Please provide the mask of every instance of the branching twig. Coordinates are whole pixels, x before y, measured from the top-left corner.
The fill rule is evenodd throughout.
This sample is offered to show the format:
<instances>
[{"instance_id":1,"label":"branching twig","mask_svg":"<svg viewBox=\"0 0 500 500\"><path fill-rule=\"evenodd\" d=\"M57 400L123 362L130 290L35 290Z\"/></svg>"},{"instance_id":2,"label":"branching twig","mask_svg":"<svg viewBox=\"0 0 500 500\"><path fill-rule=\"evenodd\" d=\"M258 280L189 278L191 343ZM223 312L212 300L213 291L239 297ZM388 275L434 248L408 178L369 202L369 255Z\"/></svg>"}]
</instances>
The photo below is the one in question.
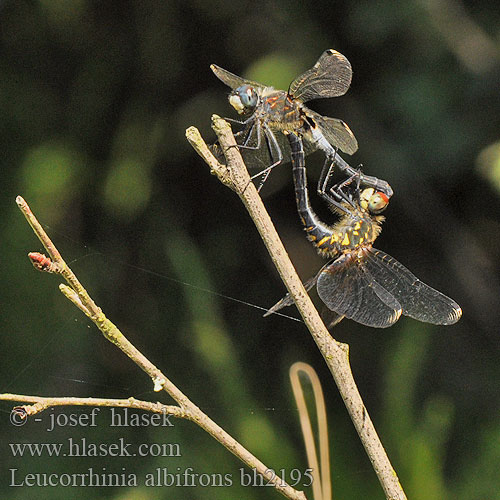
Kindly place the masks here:
<instances>
[{"instance_id":1,"label":"branching twig","mask_svg":"<svg viewBox=\"0 0 500 500\"><path fill-rule=\"evenodd\" d=\"M94 404L98 401L105 406L127 406L137 408L143 403L148 411L165 410L178 417L185 418L195 423L207 432L241 460L259 473L283 495L292 500L306 500L304 493L293 488L272 472L259 460L204 413L185 395L147 358L138 350L104 314L91 298L67 264L22 197L18 196L16 202L35 233L49 254L50 258L38 253L30 253L29 257L36 268L42 271L61 274L70 286L60 284L61 292L92 320L107 339L119 348L145 372L153 380L155 392L164 390L178 403L178 407L137 401L132 398L128 400L98 400L88 404L89 399L84 400L69 398L44 398L7 394L0 394L0 400L30 402L34 405L20 407L25 419L30 414L37 413L55 405Z\"/></svg>"},{"instance_id":2,"label":"branching twig","mask_svg":"<svg viewBox=\"0 0 500 500\"><path fill-rule=\"evenodd\" d=\"M381 484L387 498L393 500L405 500L406 496L393 469L364 405L356 385L350 368L348 345L336 341L330 335L303 286L293 266L255 187L250 182L249 176L228 123L214 114L212 118L212 125L227 158L227 167L217 162L204 142L196 128L190 127L186 132L187 140L211 168L212 173L216 174L223 183L227 185L239 195L255 224L285 285L292 296L301 315L323 356L334 378L349 413Z\"/></svg>"}]
</instances>

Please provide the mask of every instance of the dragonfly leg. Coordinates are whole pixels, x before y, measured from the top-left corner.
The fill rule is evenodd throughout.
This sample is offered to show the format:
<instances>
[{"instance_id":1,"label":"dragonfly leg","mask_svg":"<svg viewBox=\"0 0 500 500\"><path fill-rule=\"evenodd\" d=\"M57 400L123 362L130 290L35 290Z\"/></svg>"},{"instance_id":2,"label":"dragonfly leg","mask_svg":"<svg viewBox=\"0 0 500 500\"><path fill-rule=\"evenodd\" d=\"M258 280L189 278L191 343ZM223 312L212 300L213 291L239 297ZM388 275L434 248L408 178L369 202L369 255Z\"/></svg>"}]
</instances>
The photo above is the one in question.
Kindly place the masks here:
<instances>
[{"instance_id":1,"label":"dragonfly leg","mask_svg":"<svg viewBox=\"0 0 500 500\"><path fill-rule=\"evenodd\" d=\"M317 191L319 196L326 200L327 202L344 211L348 211L342 204L342 202L348 202L352 207L353 203L352 198L348 196L344 190L345 187L352 183L354 179L357 179L357 188L359 191L359 186L361 171L352 169L353 174L341 182L334 185L328 189L328 184L333 171L334 163L330 162L330 158L327 158L324 165L321 173Z\"/></svg>"},{"instance_id":2,"label":"dragonfly leg","mask_svg":"<svg viewBox=\"0 0 500 500\"><path fill-rule=\"evenodd\" d=\"M249 149L253 149L255 148L247 146L247 145L251 138L257 125L254 123L246 130L243 129L236 134L235 133L235 138L244 132L244 139L242 144L236 144L228 147L228 148ZM249 121L244 122L240 122L236 120L232 120L235 122L241 124L245 124ZM257 139L259 145L260 143L260 132Z\"/></svg>"},{"instance_id":3,"label":"dragonfly leg","mask_svg":"<svg viewBox=\"0 0 500 500\"><path fill-rule=\"evenodd\" d=\"M366 187L370 187L385 194L389 198L393 195L393 191L389 183L384 180L378 178L373 176L369 176L359 172L360 178L360 183ZM358 175L358 171L349 165L340 155L336 154L329 155L329 157L333 164L343 171L349 176Z\"/></svg>"},{"instance_id":4,"label":"dragonfly leg","mask_svg":"<svg viewBox=\"0 0 500 500\"><path fill-rule=\"evenodd\" d=\"M233 123L241 125L245 125L249 123L253 118L253 116L244 121L231 118L226 118L228 117L223 118L224 120L230 122L228 123Z\"/></svg>"},{"instance_id":5,"label":"dragonfly leg","mask_svg":"<svg viewBox=\"0 0 500 500\"><path fill-rule=\"evenodd\" d=\"M267 167L263 170L251 176L250 181L256 178L260 178L261 179L257 190L259 193L273 168L282 163L283 159L283 154L279 145L273 133L268 127L264 126L264 134L266 142L266 147L268 148L269 154L272 164Z\"/></svg>"},{"instance_id":6,"label":"dragonfly leg","mask_svg":"<svg viewBox=\"0 0 500 500\"><path fill-rule=\"evenodd\" d=\"M249 128L242 143L233 145L228 147L237 147L240 151L241 149L248 150L256 150L260 149L261 145L261 127L260 122L256 121ZM255 133L257 137L257 143L253 146L248 145ZM242 123L247 123L245 122L239 122Z\"/></svg>"},{"instance_id":7,"label":"dragonfly leg","mask_svg":"<svg viewBox=\"0 0 500 500\"><path fill-rule=\"evenodd\" d=\"M335 152L332 159L331 159L330 155L326 157L318 182L317 189L318 194L322 197L326 191L326 187L333 173L334 165L333 160L337 152L337 148L335 148Z\"/></svg>"},{"instance_id":8,"label":"dragonfly leg","mask_svg":"<svg viewBox=\"0 0 500 500\"><path fill-rule=\"evenodd\" d=\"M244 139L241 144L237 144L229 147L237 147L238 149L255 150L260 149L261 145L261 127L258 121L249 126L248 131L243 130L237 133L245 132ZM257 136L257 141L256 145L252 146L248 145L248 144L254 135L255 131ZM245 124L249 121L245 122L236 122L238 123Z\"/></svg>"},{"instance_id":9,"label":"dragonfly leg","mask_svg":"<svg viewBox=\"0 0 500 500\"><path fill-rule=\"evenodd\" d=\"M260 149L261 145L261 125L259 121L256 121L250 128L248 133L243 143L238 145L239 149L256 150ZM248 145L253 134L255 130L257 137L257 142L255 146Z\"/></svg>"},{"instance_id":10,"label":"dragonfly leg","mask_svg":"<svg viewBox=\"0 0 500 500\"><path fill-rule=\"evenodd\" d=\"M334 154L326 157L319 179L317 189L318 194L322 197L328 196L327 193L327 187L333 173L334 168L336 164L335 161L337 151L336 147ZM352 182L354 178L358 178L358 185L362 175L361 168L355 169L346 164L348 168L343 169L350 176L345 180L332 186L329 190L330 192L339 191L344 187Z\"/></svg>"},{"instance_id":11,"label":"dragonfly leg","mask_svg":"<svg viewBox=\"0 0 500 500\"><path fill-rule=\"evenodd\" d=\"M270 155L271 159L273 163L257 175L252 177L261 176L261 179L257 190L259 193L267 179L270 174L272 169L282 163L283 159L283 154L279 145L273 132L266 127L265 130L266 145L267 145ZM274 152L277 156L277 159L275 160Z\"/></svg>"}]
</instances>

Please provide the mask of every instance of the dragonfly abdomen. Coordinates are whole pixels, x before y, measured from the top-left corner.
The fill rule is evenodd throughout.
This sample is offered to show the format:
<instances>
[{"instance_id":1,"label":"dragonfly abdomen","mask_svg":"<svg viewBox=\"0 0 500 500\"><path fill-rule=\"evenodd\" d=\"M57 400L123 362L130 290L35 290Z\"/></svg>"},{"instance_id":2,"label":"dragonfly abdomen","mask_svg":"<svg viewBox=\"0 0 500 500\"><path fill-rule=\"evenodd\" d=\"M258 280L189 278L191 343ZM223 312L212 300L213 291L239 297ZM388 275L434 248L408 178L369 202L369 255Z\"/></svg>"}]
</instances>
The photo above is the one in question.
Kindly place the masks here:
<instances>
[{"instance_id":1,"label":"dragonfly abdomen","mask_svg":"<svg viewBox=\"0 0 500 500\"><path fill-rule=\"evenodd\" d=\"M333 231L331 227L323 223L315 213L310 204L307 188L307 183L306 170L304 166L304 153L301 141L292 133L290 137L293 172L297 207L301 221L307 234L308 239L313 243L320 253L331 255L338 253L339 249L338 242L338 235Z\"/></svg>"}]
</instances>

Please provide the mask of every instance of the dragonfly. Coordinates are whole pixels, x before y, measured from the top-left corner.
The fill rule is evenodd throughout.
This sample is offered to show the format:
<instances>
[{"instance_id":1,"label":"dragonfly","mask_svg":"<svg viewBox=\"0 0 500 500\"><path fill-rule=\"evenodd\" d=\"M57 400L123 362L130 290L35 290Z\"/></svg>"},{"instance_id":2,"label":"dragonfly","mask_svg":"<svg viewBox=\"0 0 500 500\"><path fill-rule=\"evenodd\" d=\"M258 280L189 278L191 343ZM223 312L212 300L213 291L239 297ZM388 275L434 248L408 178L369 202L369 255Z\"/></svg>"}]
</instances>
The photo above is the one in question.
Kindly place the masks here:
<instances>
[{"instance_id":1,"label":"dragonfly","mask_svg":"<svg viewBox=\"0 0 500 500\"><path fill-rule=\"evenodd\" d=\"M380 214L387 206L389 201L386 195L371 188L361 190L359 176L353 176L330 190L326 189L328 175L322 174L323 184L320 194L341 218L332 226L322 223L311 207L308 194L304 155L301 138L292 132L289 136L292 153L292 165L298 211L308 238L322 255L332 259L317 274L304 285L308 291L315 285L319 296L326 306L338 316L337 322L344 317L368 326L382 328L392 326L403 314L423 322L441 325L449 325L458 321L462 314L461 308L455 301L422 282L394 258L372 246L379 234L384 217ZM292 303L291 297L287 295L268 311L266 316Z\"/></svg>"},{"instance_id":2,"label":"dragonfly","mask_svg":"<svg viewBox=\"0 0 500 500\"><path fill-rule=\"evenodd\" d=\"M352 76L351 64L345 56L333 49L326 49L314 66L295 79L290 85L287 91L277 90L272 87L240 77L214 64L210 68L221 81L232 89L229 95L229 103L244 119L240 121L230 120L243 126L235 135L246 164L251 168L257 168L261 171L253 177L263 176L261 186L272 168L291 159L290 148L286 135L290 132L299 133L303 139L305 155L320 149L326 154L328 164L334 163L350 177L357 172L339 156L338 150L351 155L357 151L358 143L349 126L341 119L323 116L306 107L304 103L314 99L335 97L344 95L350 87ZM360 182L384 192L389 198L393 191L387 182L370 176L363 176ZM224 157L220 147L217 143L211 148L217 157Z\"/></svg>"}]
</instances>

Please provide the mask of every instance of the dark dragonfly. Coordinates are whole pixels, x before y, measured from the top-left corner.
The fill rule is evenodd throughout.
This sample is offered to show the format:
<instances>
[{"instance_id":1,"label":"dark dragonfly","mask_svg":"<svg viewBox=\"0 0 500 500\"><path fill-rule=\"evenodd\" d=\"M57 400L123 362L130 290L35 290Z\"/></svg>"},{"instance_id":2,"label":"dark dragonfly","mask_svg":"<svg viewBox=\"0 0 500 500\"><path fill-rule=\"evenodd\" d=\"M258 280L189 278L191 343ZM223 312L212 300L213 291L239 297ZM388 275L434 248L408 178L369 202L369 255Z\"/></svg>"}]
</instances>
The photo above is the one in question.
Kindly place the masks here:
<instances>
[{"instance_id":1,"label":"dark dragonfly","mask_svg":"<svg viewBox=\"0 0 500 500\"><path fill-rule=\"evenodd\" d=\"M337 154L337 149L352 155L358 148L356 138L346 123L340 119L323 116L307 108L303 103L313 99L335 97L345 94L350 86L352 75L351 65L345 56L332 49L328 49L321 56L313 67L295 79L290 85L288 91L278 90L268 86L242 78L214 64L210 68L220 80L232 89L228 99L230 103L245 119L241 121L232 120L244 126L235 136L242 152L247 167L259 168L260 172L255 176L264 175L263 181L273 167L285 161L290 161L290 146L285 135L289 132L299 133L304 141L305 155L319 149L325 152L329 164L334 163L349 175L353 175L357 172ZM378 188L389 197L393 194L389 184L374 177L363 176L361 180L363 184ZM216 156L222 157L219 144L214 144L213 149Z\"/></svg>"},{"instance_id":2,"label":"dark dragonfly","mask_svg":"<svg viewBox=\"0 0 500 500\"><path fill-rule=\"evenodd\" d=\"M335 225L329 226L321 222L310 206L308 195L302 140L292 132L289 136L292 153L292 164L298 210L308 237L321 254L334 259L323 267L316 276L305 284L307 291L316 285L318 294L327 307L339 315L339 320L345 317L368 326L383 328L393 325L402 314L424 322L443 325L453 324L461 318L462 310L455 301L423 283L394 258L371 246L379 234L384 217L378 214L385 209L388 203L387 195L370 188L359 191L359 177L353 177L326 192L328 174L322 175L323 187L320 194L341 218ZM270 314L294 302L288 295L265 313ZM348 192L354 183L355 189Z\"/></svg>"}]
</instances>

